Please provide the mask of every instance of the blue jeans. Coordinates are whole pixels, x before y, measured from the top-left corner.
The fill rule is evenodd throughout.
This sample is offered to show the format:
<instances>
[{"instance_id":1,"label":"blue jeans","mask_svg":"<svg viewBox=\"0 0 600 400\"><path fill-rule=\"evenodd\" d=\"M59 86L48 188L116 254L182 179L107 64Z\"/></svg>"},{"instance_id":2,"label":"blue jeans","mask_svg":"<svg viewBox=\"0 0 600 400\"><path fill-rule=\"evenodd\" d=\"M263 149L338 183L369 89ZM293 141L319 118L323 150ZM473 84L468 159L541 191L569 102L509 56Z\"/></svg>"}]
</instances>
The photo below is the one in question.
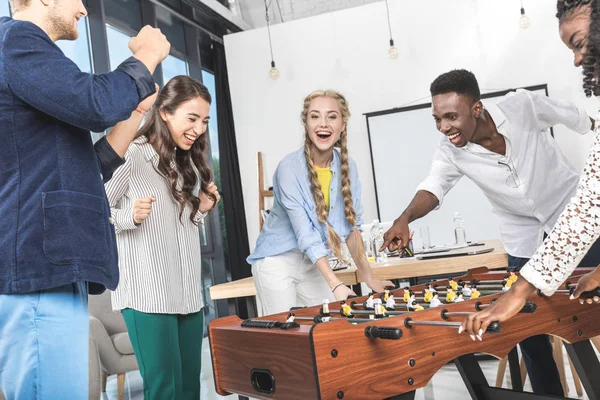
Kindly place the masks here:
<instances>
[{"instance_id":1,"label":"blue jeans","mask_svg":"<svg viewBox=\"0 0 600 400\"><path fill-rule=\"evenodd\" d=\"M56 399L87 400L89 380L88 368L89 346L89 318L87 306L87 288L85 283L78 282L47 290L23 294L0 295L0 387L8 400L52 400Z\"/></svg>"}]
</instances>

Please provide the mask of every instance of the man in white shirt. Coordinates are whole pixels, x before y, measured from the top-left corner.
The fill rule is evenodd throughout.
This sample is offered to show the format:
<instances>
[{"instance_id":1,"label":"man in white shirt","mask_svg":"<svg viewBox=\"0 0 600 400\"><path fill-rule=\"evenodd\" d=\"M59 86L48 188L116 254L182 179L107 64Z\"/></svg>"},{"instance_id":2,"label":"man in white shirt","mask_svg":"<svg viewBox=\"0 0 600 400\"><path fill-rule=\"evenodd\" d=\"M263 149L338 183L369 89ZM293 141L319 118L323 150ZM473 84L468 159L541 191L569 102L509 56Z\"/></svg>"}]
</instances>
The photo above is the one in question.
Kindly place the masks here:
<instances>
[{"instance_id":1,"label":"man in white shirt","mask_svg":"<svg viewBox=\"0 0 600 400\"><path fill-rule=\"evenodd\" d=\"M454 70L437 77L431 85L433 115L438 130L444 135L435 151L429 176L419 185L412 201L384 236L384 247L394 250L407 245L409 238L408 224L440 207L446 194L464 175L480 187L491 203L493 211L498 217L502 242L509 255L509 266L520 268L534 254L545 233L550 231L569 200L575 193L579 178L579 174L560 151L549 131L550 127L561 124L581 134L587 133L592 127L591 119L584 110L567 101L556 100L524 90L509 93L496 103L483 106L477 81L471 72L464 70ZM564 395L547 335L530 337L520 344L534 392L538 394L560 396ZM600 261L600 245L595 245L581 265L597 265Z\"/></svg>"}]
</instances>

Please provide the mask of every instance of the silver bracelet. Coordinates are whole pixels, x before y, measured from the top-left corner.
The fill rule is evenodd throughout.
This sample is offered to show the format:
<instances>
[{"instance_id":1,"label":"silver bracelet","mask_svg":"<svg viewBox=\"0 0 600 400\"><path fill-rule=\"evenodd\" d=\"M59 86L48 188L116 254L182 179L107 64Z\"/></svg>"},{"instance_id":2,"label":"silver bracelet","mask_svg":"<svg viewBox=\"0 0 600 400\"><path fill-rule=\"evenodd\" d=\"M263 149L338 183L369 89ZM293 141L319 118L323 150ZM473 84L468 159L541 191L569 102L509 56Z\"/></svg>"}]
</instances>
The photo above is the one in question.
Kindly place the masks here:
<instances>
[{"instance_id":1,"label":"silver bracelet","mask_svg":"<svg viewBox=\"0 0 600 400\"><path fill-rule=\"evenodd\" d=\"M332 293L334 293L337 288L342 285L344 285L344 283L342 282L338 282L332 289Z\"/></svg>"}]
</instances>

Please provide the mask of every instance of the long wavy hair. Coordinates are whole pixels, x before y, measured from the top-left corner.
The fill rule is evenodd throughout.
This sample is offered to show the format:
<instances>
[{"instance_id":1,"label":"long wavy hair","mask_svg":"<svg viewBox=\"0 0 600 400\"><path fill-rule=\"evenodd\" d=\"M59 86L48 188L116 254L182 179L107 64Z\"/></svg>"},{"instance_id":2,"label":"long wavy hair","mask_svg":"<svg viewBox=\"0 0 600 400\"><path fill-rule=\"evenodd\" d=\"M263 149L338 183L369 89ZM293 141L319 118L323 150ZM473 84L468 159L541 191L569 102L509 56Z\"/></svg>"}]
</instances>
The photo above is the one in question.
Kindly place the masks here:
<instances>
[{"instance_id":1,"label":"long wavy hair","mask_svg":"<svg viewBox=\"0 0 600 400\"><path fill-rule=\"evenodd\" d=\"M208 147L208 133L204 132L187 151L178 148L172 137L166 122L161 118L160 111L172 114L183 104L199 97L211 105L212 99L207 88L200 82L187 76L175 76L160 91L154 104L147 116L145 123L138 132L137 136L145 136L152 145L159 157L157 171L168 180L172 196L180 206L179 219L181 220L186 205L190 205L192 210L189 217L192 222L196 224L194 219L200 204L200 200L194 191L199 185L202 192L209 196L216 203L216 197L207 191L207 187L211 180L211 172L205 157L205 152Z\"/></svg>"},{"instance_id":2,"label":"long wavy hair","mask_svg":"<svg viewBox=\"0 0 600 400\"><path fill-rule=\"evenodd\" d=\"M587 53L582 61L583 87L585 93L587 97L596 96L600 95L600 86L597 77L600 70L598 54L598 49L600 49L600 17L598 0L557 0L557 12L556 16L561 23L573 17L578 16L583 7L590 6L590 25L588 37Z\"/></svg>"},{"instance_id":3,"label":"long wavy hair","mask_svg":"<svg viewBox=\"0 0 600 400\"><path fill-rule=\"evenodd\" d=\"M349 158L347 146L347 123L351 115L349 109L348 102L342 94L336 91L330 90L321 90L310 93L304 100L303 109L301 115L301 119L305 129L305 135L304 152L307 164L312 193L316 208L317 215L321 223L325 224L328 235L328 243L329 247L338 259L346 262L341 251L341 239L327 221L328 217L328 210L315 167L312 158L312 143L309 136L307 122L309 107L312 100L318 97L329 97L334 99L338 102L345 127L341 133L340 138L334 146L340 148L341 158L341 170L342 192L344 203L344 211L346 219L354 228L357 240L358 256L360 261L366 260L364 245L360 233L357 228L356 223L356 213L353 207L351 184L349 174Z\"/></svg>"}]
</instances>

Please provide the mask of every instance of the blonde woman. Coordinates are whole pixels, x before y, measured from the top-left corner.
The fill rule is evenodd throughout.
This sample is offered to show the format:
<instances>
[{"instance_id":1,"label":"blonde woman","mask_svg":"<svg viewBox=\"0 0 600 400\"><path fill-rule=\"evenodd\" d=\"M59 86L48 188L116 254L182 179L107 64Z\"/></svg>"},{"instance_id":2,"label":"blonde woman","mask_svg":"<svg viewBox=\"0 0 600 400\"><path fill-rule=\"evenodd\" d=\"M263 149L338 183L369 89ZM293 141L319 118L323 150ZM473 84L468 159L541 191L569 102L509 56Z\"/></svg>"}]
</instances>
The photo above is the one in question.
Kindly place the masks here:
<instances>
[{"instance_id":1,"label":"blonde woman","mask_svg":"<svg viewBox=\"0 0 600 400\"><path fill-rule=\"evenodd\" d=\"M328 257L331 252L340 259L344 259L341 253L341 241L345 240L352 258L363 276L367 285L373 290L381 293L392 282L373 279L370 267L365 256L362 239L358 229L362 221L361 188L355 163L349 157L347 147L347 124L350 114L347 101L340 93L333 91L316 91L306 97L301 117L305 132L304 147L288 155L280 162L274 176L274 205L266 221L254 251L249 258L257 291L259 314L268 315L289 310L292 306L310 306L318 304L324 300L344 300L355 293L339 281L328 263Z\"/></svg>"}]
</instances>

